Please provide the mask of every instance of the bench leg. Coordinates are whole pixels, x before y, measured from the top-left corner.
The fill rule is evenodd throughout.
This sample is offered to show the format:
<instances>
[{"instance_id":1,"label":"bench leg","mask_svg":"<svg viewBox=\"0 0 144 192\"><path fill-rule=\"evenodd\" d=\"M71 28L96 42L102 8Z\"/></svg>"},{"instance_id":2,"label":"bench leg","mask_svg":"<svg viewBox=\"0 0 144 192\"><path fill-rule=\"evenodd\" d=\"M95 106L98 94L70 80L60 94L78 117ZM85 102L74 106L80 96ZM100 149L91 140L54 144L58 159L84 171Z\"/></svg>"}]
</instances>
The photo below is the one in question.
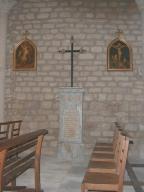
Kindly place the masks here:
<instances>
[{"instance_id":1,"label":"bench leg","mask_svg":"<svg viewBox=\"0 0 144 192\"><path fill-rule=\"evenodd\" d=\"M35 166L35 188L36 192L40 192L41 191L40 180L40 166L38 161Z\"/></svg>"},{"instance_id":2,"label":"bench leg","mask_svg":"<svg viewBox=\"0 0 144 192\"><path fill-rule=\"evenodd\" d=\"M41 151L42 143L44 136L42 135L38 137L38 139L36 147L35 162L35 192L40 192L41 191L40 178L40 163Z\"/></svg>"},{"instance_id":3,"label":"bench leg","mask_svg":"<svg viewBox=\"0 0 144 192\"><path fill-rule=\"evenodd\" d=\"M9 190L7 191L11 190L9 191L14 191L14 188L16 188L16 179L12 180L14 181L8 182L10 183L6 186L2 188L5 190Z\"/></svg>"},{"instance_id":4,"label":"bench leg","mask_svg":"<svg viewBox=\"0 0 144 192\"><path fill-rule=\"evenodd\" d=\"M88 192L88 191L85 187L83 183L81 186L81 192Z\"/></svg>"},{"instance_id":5,"label":"bench leg","mask_svg":"<svg viewBox=\"0 0 144 192\"><path fill-rule=\"evenodd\" d=\"M16 179L12 181L11 180L10 185L11 187L15 187L16 185Z\"/></svg>"}]
</instances>

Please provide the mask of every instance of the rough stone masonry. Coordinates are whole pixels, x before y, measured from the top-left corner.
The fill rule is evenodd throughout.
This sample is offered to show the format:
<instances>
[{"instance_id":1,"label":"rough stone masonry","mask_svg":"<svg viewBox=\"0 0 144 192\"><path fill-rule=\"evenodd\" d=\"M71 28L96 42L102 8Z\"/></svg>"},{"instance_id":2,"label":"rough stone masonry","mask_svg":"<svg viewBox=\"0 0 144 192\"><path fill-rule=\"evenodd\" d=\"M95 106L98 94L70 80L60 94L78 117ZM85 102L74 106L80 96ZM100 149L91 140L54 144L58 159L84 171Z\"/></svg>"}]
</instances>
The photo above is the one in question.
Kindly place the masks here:
<instances>
[{"instance_id":1,"label":"rough stone masonry","mask_svg":"<svg viewBox=\"0 0 144 192\"><path fill-rule=\"evenodd\" d=\"M7 63L5 71L6 75L5 82L5 118L24 119L23 132L34 130L41 128L47 128L50 134L45 138L44 147L44 153L51 155L56 155L58 147L59 123L59 101L57 97L59 88L69 86L70 82L70 59L68 54L63 55L58 53L59 49L69 46L69 40L72 34L76 40L76 48L81 46L88 51L84 54L75 54L74 57L74 84L78 87L82 87L85 91L83 107L83 142L88 150L96 141L103 140L110 140L113 133L113 122L118 121L124 129L130 132L132 136L139 137L144 130L144 83L143 74L139 73L139 68L142 63L142 47L141 40L142 38L140 13L136 5L134 0L113 0L109 1L105 0L68 0L23 0L17 2L9 14L8 23L7 52ZM123 31L126 39L131 45L133 52L133 71L125 72L121 71L107 72L107 45L116 37L114 36L118 26ZM31 35L27 36L37 45L37 71L12 71L13 53L13 48L22 38L22 33L27 29ZM143 145L140 140L136 140L129 153L132 158L144 158L141 148ZM132 151L136 149L134 157Z\"/></svg>"}]
</instances>

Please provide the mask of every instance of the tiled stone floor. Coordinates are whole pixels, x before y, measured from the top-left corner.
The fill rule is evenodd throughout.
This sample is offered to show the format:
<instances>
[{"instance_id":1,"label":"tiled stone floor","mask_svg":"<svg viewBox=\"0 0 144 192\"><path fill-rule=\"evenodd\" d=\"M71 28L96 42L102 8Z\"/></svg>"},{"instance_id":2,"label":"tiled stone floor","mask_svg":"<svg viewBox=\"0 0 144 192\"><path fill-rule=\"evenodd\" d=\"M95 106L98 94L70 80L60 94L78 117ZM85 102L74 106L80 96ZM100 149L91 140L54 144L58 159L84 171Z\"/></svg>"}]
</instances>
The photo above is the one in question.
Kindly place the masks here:
<instances>
[{"instance_id":1,"label":"tiled stone floor","mask_svg":"<svg viewBox=\"0 0 144 192\"><path fill-rule=\"evenodd\" d=\"M41 186L44 191L45 192L80 192L80 187L84 174L85 169L87 166L87 160L79 162L73 162L63 161L56 158L54 158L46 157L42 156L41 163ZM19 185L25 185L30 187L34 187L34 183L33 170L29 170L22 175L21 175L17 181L18 186ZM144 168L135 168L138 170L136 170L138 177L142 179L144 182ZM124 186L124 192L134 192L134 190L132 186ZM126 173L125 177L128 181L128 177Z\"/></svg>"}]
</instances>

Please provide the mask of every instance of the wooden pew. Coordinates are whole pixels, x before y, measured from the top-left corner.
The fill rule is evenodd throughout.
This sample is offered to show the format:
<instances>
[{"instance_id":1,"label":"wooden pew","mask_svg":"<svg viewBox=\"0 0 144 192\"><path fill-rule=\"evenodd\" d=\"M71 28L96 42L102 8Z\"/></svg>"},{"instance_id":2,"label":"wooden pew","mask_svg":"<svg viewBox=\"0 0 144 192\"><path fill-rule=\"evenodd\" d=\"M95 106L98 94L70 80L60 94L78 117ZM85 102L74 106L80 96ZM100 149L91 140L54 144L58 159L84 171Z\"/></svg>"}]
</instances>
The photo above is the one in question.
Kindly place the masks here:
<instances>
[{"instance_id":1,"label":"wooden pew","mask_svg":"<svg viewBox=\"0 0 144 192\"><path fill-rule=\"evenodd\" d=\"M123 152L122 153L123 147L123 142L125 139L125 135L124 137L121 133L119 136L117 147L117 148L116 152L115 152L113 161L109 162L111 161L93 161L91 158L87 169L87 170L91 172L109 173L116 173L118 169L118 165L119 165L118 163L121 157L121 155Z\"/></svg>"},{"instance_id":2,"label":"wooden pew","mask_svg":"<svg viewBox=\"0 0 144 192\"><path fill-rule=\"evenodd\" d=\"M110 162L113 162L119 150L120 144L121 140L120 142L121 138L121 132L118 132L118 136L116 142L115 141L115 146L113 146L111 153L106 153L102 152L104 153L98 152L96 153L94 148L94 152L92 154L91 159L94 161Z\"/></svg>"},{"instance_id":3,"label":"wooden pew","mask_svg":"<svg viewBox=\"0 0 144 192\"><path fill-rule=\"evenodd\" d=\"M114 153L114 152L116 149L117 144L119 137L120 133L121 135L121 130L120 130L116 128L114 134L113 138L113 142L111 144L111 148L110 145L106 146L100 146L100 143L96 143L96 144L93 150L93 153L102 153L107 154L105 153L110 154Z\"/></svg>"},{"instance_id":4,"label":"wooden pew","mask_svg":"<svg viewBox=\"0 0 144 192\"><path fill-rule=\"evenodd\" d=\"M22 123L22 120L18 120L16 121L10 121L0 122L0 140L2 140L15 137L19 136Z\"/></svg>"},{"instance_id":5,"label":"wooden pew","mask_svg":"<svg viewBox=\"0 0 144 192\"><path fill-rule=\"evenodd\" d=\"M102 151L100 152L105 151L112 151L115 146L115 144L116 144L119 133L120 132L123 130L119 129L121 128L116 126L114 131L113 138L111 143L102 143L96 142L96 145L94 149L96 151Z\"/></svg>"},{"instance_id":6,"label":"wooden pew","mask_svg":"<svg viewBox=\"0 0 144 192\"><path fill-rule=\"evenodd\" d=\"M116 172L114 173L105 173L91 172L88 170L87 169L81 186L81 190L82 192L95 191L105 191L122 192L123 187L123 183L125 168L127 156L129 141L129 140L127 137L123 140L122 147L120 158L117 163L118 164L118 168Z\"/></svg>"},{"instance_id":7,"label":"wooden pew","mask_svg":"<svg viewBox=\"0 0 144 192\"><path fill-rule=\"evenodd\" d=\"M16 191L23 191L23 192L27 191L39 192L41 191L40 180L40 161L42 142L44 137L48 132L49 131L43 129L37 131L21 135L22 136L14 137L15 138L0 141L0 192L7 191L7 190L11 191L15 190ZM35 178L35 188L33 189L29 189L24 186L16 186L16 178L26 171L26 170L30 168L34 168ZM9 184L13 184L10 187Z\"/></svg>"}]
</instances>

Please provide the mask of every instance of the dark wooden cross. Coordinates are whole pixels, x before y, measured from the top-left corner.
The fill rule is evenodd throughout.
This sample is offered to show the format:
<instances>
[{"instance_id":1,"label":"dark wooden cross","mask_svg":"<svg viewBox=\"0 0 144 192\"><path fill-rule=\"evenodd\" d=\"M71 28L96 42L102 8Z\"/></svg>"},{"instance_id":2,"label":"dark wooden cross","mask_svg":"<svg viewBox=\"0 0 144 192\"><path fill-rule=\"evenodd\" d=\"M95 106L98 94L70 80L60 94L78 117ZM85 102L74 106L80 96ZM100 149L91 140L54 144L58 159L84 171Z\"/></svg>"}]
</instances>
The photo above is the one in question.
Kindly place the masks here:
<instances>
[{"instance_id":1,"label":"dark wooden cross","mask_svg":"<svg viewBox=\"0 0 144 192\"><path fill-rule=\"evenodd\" d=\"M74 72L73 59L74 53L78 52L79 53L83 53L84 51L82 48L78 49L74 49L74 38L72 35L70 41L71 47L72 48L67 50L63 49L58 52L65 54L63 53L70 53L71 55L71 87L73 87L73 70Z\"/></svg>"}]
</instances>

